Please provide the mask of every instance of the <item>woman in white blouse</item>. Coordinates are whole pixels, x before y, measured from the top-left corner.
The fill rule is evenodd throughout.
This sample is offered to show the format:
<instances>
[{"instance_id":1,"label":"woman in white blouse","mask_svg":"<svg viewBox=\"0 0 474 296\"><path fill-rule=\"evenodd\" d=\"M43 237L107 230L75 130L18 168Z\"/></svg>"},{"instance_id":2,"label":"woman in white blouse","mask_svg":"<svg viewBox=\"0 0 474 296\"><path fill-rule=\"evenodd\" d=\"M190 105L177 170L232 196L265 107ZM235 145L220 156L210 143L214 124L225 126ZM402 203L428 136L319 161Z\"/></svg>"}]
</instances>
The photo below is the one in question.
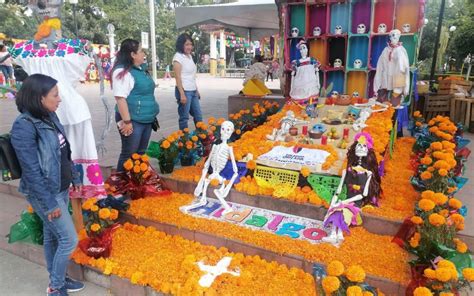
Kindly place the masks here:
<instances>
[{"instance_id":1,"label":"woman in white blouse","mask_svg":"<svg viewBox=\"0 0 474 296\"><path fill-rule=\"evenodd\" d=\"M193 41L189 34L183 33L178 38L176 44L176 53L173 58L173 65L176 81L175 95L178 103L179 127L182 130L188 127L189 114L191 115L195 124L198 122L202 121L202 114L200 106L200 95L196 83L196 66L191 55L194 47Z\"/></svg>"}]
</instances>

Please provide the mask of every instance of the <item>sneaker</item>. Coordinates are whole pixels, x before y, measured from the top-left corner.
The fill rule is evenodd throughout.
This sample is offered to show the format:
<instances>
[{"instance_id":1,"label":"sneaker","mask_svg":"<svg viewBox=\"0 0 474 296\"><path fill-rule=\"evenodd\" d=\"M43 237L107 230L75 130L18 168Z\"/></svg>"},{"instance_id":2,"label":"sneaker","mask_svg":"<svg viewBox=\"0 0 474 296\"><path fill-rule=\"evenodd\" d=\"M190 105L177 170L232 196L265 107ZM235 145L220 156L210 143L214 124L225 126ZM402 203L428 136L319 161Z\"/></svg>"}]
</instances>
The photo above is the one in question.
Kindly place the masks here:
<instances>
[{"instance_id":1,"label":"sneaker","mask_svg":"<svg viewBox=\"0 0 474 296\"><path fill-rule=\"evenodd\" d=\"M57 289L53 289L49 287L48 286L47 292L47 296L68 296L68 294L65 286L61 287L63 288Z\"/></svg>"},{"instance_id":2,"label":"sneaker","mask_svg":"<svg viewBox=\"0 0 474 296\"><path fill-rule=\"evenodd\" d=\"M68 277L66 277L65 280L65 287L67 291L67 292L71 293L80 291L84 289L85 288L85 284L81 282L74 280Z\"/></svg>"}]
</instances>

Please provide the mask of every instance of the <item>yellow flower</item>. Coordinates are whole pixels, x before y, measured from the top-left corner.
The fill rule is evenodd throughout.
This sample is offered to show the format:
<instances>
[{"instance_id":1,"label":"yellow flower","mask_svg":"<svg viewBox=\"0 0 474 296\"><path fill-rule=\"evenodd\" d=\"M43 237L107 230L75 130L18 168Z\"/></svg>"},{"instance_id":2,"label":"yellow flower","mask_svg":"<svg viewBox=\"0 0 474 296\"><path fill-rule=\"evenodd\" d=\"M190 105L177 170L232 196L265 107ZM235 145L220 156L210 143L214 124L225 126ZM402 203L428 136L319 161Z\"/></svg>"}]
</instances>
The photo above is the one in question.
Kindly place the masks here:
<instances>
[{"instance_id":1,"label":"yellow flower","mask_svg":"<svg viewBox=\"0 0 474 296\"><path fill-rule=\"evenodd\" d=\"M144 154L144 155L141 156L142 161L144 162L148 162L149 160L149 156L148 156Z\"/></svg>"},{"instance_id":2,"label":"yellow flower","mask_svg":"<svg viewBox=\"0 0 474 296\"><path fill-rule=\"evenodd\" d=\"M415 234L410 238L409 243L411 247L416 248L419 246L419 242L421 238L421 236L419 232L415 232Z\"/></svg>"},{"instance_id":3,"label":"yellow flower","mask_svg":"<svg viewBox=\"0 0 474 296\"><path fill-rule=\"evenodd\" d=\"M303 177L307 177L309 176L311 172L309 168L308 167L304 167L304 165L301 169L300 173L301 173Z\"/></svg>"},{"instance_id":4,"label":"yellow flower","mask_svg":"<svg viewBox=\"0 0 474 296\"><path fill-rule=\"evenodd\" d=\"M416 225L419 225L423 223L423 219L421 217L417 216L413 216L411 219L411 222Z\"/></svg>"},{"instance_id":5,"label":"yellow flower","mask_svg":"<svg viewBox=\"0 0 474 296\"><path fill-rule=\"evenodd\" d=\"M448 199L447 196L442 193L435 193L432 200L438 205L442 205L445 204Z\"/></svg>"},{"instance_id":6,"label":"yellow flower","mask_svg":"<svg viewBox=\"0 0 474 296\"><path fill-rule=\"evenodd\" d=\"M190 129L189 131L189 128L184 128L183 131L185 133L189 133Z\"/></svg>"},{"instance_id":7,"label":"yellow flower","mask_svg":"<svg viewBox=\"0 0 474 296\"><path fill-rule=\"evenodd\" d=\"M115 209L111 209L110 212L110 219L112 220L116 220L118 218L119 212L119 211Z\"/></svg>"},{"instance_id":8,"label":"yellow flower","mask_svg":"<svg viewBox=\"0 0 474 296\"><path fill-rule=\"evenodd\" d=\"M432 163L432 159L430 157L426 156L427 157L424 157L420 160L421 164L426 165L430 165Z\"/></svg>"},{"instance_id":9,"label":"yellow flower","mask_svg":"<svg viewBox=\"0 0 474 296\"><path fill-rule=\"evenodd\" d=\"M334 260L335 261L331 261L327 267L327 272L329 276L339 276L343 274L344 272L344 266L340 261Z\"/></svg>"},{"instance_id":10,"label":"yellow flower","mask_svg":"<svg viewBox=\"0 0 474 296\"><path fill-rule=\"evenodd\" d=\"M443 177L447 175L448 173L446 169L439 169L438 174Z\"/></svg>"},{"instance_id":11,"label":"yellow flower","mask_svg":"<svg viewBox=\"0 0 474 296\"><path fill-rule=\"evenodd\" d=\"M465 243L461 242L460 242L456 244L456 250L460 253L466 253L468 249L467 245Z\"/></svg>"},{"instance_id":12,"label":"yellow flower","mask_svg":"<svg viewBox=\"0 0 474 296\"><path fill-rule=\"evenodd\" d=\"M92 205L94 206L91 206L91 211L93 212L97 212L99 209L100 208L96 205Z\"/></svg>"},{"instance_id":13,"label":"yellow flower","mask_svg":"<svg viewBox=\"0 0 474 296\"><path fill-rule=\"evenodd\" d=\"M430 172L426 171L425 171L421 173L420 176L422 180L427 180L432 178L432 174Z\"/></svg>"},{"instance_id":14,"label":"yellow flower","mask_svg":"<svg viewBox=\"0 0 474 296\"><path fill-rule=\"evenodd\" d=\"M191 137L192 141L197 142L198 141L198 137L197 136L193 136Z\"/></svg>"},{"instance_id":15,"label":"yellow flower","mask_svg":"<svg viewBox=\"0 0 474 296\"><path fill-rule=\"evenodd\" d=\"M451 278L451 272L449 268L443 267L439 267L435 270L436 278L436 279L442 282L448 282Z\"/></svg>"},{"instance_id":16,"label":"yellow flower","mask_svg":"<svg viewBox=\"0 0 474 296\"><path fill-rule=\"evenodd\" d=\"M413 295L416 296L432 296L433 294L428 288L424 287L419 287L415 289Z\"/></svg>"},{"instance_id":17,"label":"yellow flower","mask_svg":"<svg viewBox=\"0 0 474 296\"><path fill-rule=\"evenodd\" d=\"M94 205L90 202L89 201L88 199L87 201L85 201L82 205L82 209L85 210L91 210L91 207Z\"/></svg>"},{"instance_id":18,"label":"yellow flower","mask_svg":"<svg viewBox=\"0 0 474 296\"><path fill-rule=\"evenodd\" d=\"M430 148L433 150L442 150L443 148L443 146L441 142L433 142L432 144L431 142Z\"/></svg>"},{"instance_id":19,"label":"yellow flower","mask_svg":"<svg viewBox=\"0 0 474 296\"><path fill-rule=\"evenodd\" d=\"M432 198L434 194L434 192L430 190L425 190L427 191L423 191L421 195L422 198L425 199L432 199Z\"/></svg>"},{"instance_id":20,"label":"yellow flower","mask_svg":"<svg viewBox=\"0 0 474 296\"><path fill-rule=\"evenodd\" d=\"M361 295L366 296L373 296L373 293L369 291L363 291L363 294Z\"/></svg>"},{"instance_id":21,"label":"yellow flower","mask_svg":"<svg viewBox=\"0 0 474 296\"><path fill-rule=\"evenodd\" d=\"M96 232L100 230L100 228L101 228L99 224L95 223L93 223L90 228L92 230L90 231Z\"/></svg>"},{"instance_id":22,"label":"yellow flower","mask_svg":"<svg viewBox=\"0 0 474 296\"><path fill-rule=\"evenodd\" d=\"M438 227L445 224L446 222L446 218L436 213L434 213L429 216L429 221L433 226Z\"/></svg>"},{"instance_id":23,"label":"yellow flower","mask_svg":"<svg viewBox=\"0 0 474 296\"><path fill-rule=\"evenodd\" d=\"M347 288L346 295L349 296L363 296L363 294L362 289L358 286L351 286Z\"/></svg>"},{"instance_id":24,"label":"yellow flower","mask_svg":"<svg viewBox=\"0 0 474 296\"><path fill-rule=\"evenodd\" d=\"M365 280L365 276L366 276L365 272L361 267L357 265L352 265L354 266L350 266L346 271L346 275L348 279L352 282L357 282L361 283Z\"/></svg>"},{"instance_id":25,"label":"yellow flower","mask_svg":"<svg viewBox=\"0 0 474 296\"><path fill-rule=\"evenodd\" d=\"M466 268L462 270L462 272L463 276L466 281L473 282L474 280L474 268Z\"/></svg>"},{"instance_id":26,"label":"yellow flower","mask_svg":"<svg viewBox=\"0 0 474 296\"><path fill-rule=\"evenodd\" d=\"M430 268L424 270L424 276L429 279L434 279L436 278L436 274L435 270L434 270Z\"/></svg>"},{"instance_id":27,"label":"yellow flower","mask_svg":"<svg viewBox=\"0 0 474 296\"><path fill-rule=\"evenodd\" d=\"M332 276L328 276L322 279L322 286L325 292L329 294L338 290L340 286L340 280L336 277Z\"/></svg>"},{"instance_id":28,"label":"yellow flower","mask_svg":"<svg viewBox=\"0 0 474 296\"><path fill-rule=\"evenodd\" d=\"M421 199L418 203L419 208L426 212L430 211L435 207L435 203L433 201L426 199Z\"/></svg>"},{"instance_id":29,"label":"yellow flower","mask_svg":"<svg viewBox=\"0 0 474 296\"><path fill-rule=\"evenodd\" d=\"M102 219L108 219L110 217L111 213L109 209L107 208L103 208L99 210L99 218Z\"/></svg>"},{"instance_id":30,"label":"yellow flower","mask_svg":"<svg viewBox=\"0 0 474 296\"><path fill-rule=\"evenodd\" d=\"M455 198L451 198L448 203L450 207L456 209L460 209L462 206L462 202L459 200Z\"/></svg>"},{"instance_id":31,"label":"yellow flower","mask_svg":"<svg viewBox=\"0 0 474 296\"><path fill-rule=\"evenodd\" d=\"M213 186L214 186L214 187L219 185L219 180L217 179L213 179L210 181L210 185Z\"/></svg>"}]
</instances>

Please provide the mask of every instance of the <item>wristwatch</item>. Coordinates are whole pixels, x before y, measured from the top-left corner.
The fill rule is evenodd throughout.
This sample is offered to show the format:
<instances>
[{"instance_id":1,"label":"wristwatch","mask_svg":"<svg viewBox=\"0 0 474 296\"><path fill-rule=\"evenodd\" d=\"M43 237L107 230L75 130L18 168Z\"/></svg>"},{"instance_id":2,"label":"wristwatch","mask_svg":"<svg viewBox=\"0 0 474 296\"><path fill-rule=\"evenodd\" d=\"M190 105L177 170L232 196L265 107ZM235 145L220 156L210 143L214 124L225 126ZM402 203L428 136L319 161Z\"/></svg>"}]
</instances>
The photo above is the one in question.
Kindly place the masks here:
<instances>
[{"instance_id":1,"label":"wristwatch","mask_svg":"<svg viewBox=\"0 0 474 296\"><path fill-rule=\"evenodd\" d=\"M131 120L123 120L124 124L130 124L131 122Z\"/></svg>"}]
</instances>

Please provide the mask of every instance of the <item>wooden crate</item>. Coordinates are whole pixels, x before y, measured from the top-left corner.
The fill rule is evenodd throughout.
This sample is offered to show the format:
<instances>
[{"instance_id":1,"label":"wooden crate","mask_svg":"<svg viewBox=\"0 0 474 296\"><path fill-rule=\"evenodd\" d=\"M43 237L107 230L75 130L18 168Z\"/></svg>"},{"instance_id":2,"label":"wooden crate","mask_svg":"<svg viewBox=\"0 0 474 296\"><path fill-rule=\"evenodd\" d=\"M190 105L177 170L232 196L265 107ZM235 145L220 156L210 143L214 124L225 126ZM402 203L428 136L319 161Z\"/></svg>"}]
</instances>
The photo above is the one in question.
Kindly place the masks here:
<instances>
[{"instance_id":1,"label":"wooden crate","mask_svg":"<svg viewBox=\"0 0 474 296\"><path fill-rule=\"evenodd\" d=\"M449 115L452 95L426 95L426 100L424 106L423 115L426 120L429 120L434 117L438 115Z\"/></svg>"},{"instance_id":2,"label":"wooden crate","mask_svg":"<svg viewBox=\"0 0 474 296\"><path fill-rule=\"evenodd\" d=\"M439 83L438 94L443 95L448 94L452 94L460 92L469 92L472 87L472 83L471 81L461 80L441 80Z\"/></svg>"}]
</instances>

